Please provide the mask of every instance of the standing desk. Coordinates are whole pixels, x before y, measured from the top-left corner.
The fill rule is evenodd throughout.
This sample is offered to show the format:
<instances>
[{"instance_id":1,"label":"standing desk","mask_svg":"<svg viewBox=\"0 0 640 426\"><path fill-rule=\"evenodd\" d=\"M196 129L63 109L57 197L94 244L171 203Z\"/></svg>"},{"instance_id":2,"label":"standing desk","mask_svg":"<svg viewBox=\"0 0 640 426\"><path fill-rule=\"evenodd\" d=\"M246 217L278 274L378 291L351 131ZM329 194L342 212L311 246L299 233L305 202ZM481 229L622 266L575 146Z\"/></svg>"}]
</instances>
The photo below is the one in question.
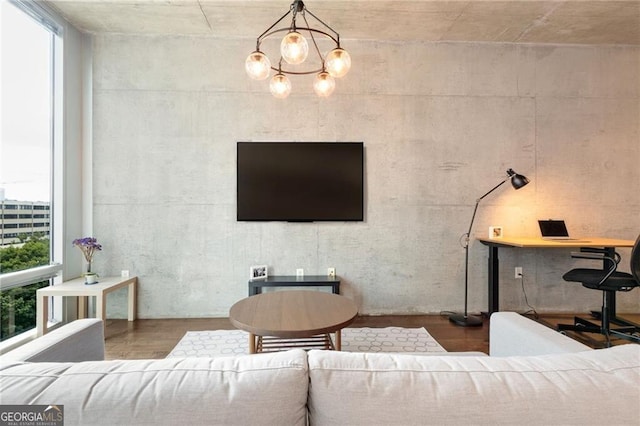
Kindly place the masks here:
<instances>
[{"instance_id":1,"label":"standing desk","mask_svg":"<svg viewBox=\"0 0 640 426\"><path fill-rule=\"evenodd\" d=\"M481 238L476 238L483 244L488 246L489 251L488 264L488 313L489 317L493 312L499 311L499 267L498 250L500 247L507 248L536 248L541 249L564 248L581 248L585 247L594 248L603 248L607 251L608 255L613 255L616 247L633 247L635 241L631 240L614 239L597 237L586 237L578 239L566 240L549 240L536 237L505 237L497 239ZM616 309L614 292L607 292L608 295L612 314L612 318L615 318Z\"/></svg>"}]
</instances>

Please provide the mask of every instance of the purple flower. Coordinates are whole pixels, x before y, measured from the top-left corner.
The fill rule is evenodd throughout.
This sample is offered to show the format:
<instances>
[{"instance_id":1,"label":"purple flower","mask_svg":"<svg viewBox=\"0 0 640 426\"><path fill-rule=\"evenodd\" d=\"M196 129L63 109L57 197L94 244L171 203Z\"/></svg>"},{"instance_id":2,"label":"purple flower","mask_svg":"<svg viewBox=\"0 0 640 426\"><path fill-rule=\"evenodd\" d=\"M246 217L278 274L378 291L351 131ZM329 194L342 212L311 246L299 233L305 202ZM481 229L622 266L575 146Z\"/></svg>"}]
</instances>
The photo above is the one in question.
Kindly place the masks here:
<instances>
[{"instance_id":1,"label":"purple flower","mask_svg":"<svg viewBox=\"0 0 640 426\"><path fill-rule=\"evenodd\" d=\"M82 238L73 240L72 244L78 247L82 252L87 262L91 263L93 255L96 250L101 251L102 249L102 245L97 243L97 239L92 237L86 237Z\"/></svg>"}]
</instances>

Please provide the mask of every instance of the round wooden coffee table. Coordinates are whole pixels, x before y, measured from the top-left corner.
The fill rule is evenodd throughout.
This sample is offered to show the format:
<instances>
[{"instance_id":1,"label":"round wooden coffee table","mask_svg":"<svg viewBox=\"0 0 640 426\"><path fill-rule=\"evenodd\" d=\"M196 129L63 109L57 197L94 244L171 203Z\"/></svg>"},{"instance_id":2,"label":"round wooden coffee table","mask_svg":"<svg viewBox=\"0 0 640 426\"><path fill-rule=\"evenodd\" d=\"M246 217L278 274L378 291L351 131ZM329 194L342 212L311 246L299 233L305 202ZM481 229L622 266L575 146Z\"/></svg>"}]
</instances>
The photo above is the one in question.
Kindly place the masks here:
<instances>
[{"instance_id":1,"label":"round wooden coffee table","mask_svg":"<svg viewBox=\"0 0 640 426\"><path fill-rule=\"evenodd\" d=\"M346 297L335 294L316 291L275 291L248 297L239 301L232 306L229 313L230 322L236 327L249 332L249 352L254 353L269 350L283 350L299 347L309 348L316 347L341 350L341 329L347 326L356 318L358 311L354 302ZM335 333L335 344L331 339L330 333Z\"/></svg>"}]
</instances>

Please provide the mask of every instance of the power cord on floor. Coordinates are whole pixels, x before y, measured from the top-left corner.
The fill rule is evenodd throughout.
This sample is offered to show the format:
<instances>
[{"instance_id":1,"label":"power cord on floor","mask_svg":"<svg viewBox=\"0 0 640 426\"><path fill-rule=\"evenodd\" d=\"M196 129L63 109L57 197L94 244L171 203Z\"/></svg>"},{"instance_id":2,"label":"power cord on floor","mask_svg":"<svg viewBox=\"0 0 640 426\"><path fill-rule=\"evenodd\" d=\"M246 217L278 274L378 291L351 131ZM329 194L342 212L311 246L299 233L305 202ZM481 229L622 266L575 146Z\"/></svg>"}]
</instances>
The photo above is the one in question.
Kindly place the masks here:
<instances>
[{"instance_id":1,"label":"power cord on floor","mask_svg":"<svg viewBox=\"0 0 640 426\"><path fill-rule=\"evenodd\" d=\"M522 290L525 300L526 305L530 308L530 309L523 314L526 314L524 315L533 313L533 315L535 319L539 319L539 316L535 308L529 304L528 298L526 292L524 278L524 274L520 272L520 275Z\"/></svg>"}]
</instances>

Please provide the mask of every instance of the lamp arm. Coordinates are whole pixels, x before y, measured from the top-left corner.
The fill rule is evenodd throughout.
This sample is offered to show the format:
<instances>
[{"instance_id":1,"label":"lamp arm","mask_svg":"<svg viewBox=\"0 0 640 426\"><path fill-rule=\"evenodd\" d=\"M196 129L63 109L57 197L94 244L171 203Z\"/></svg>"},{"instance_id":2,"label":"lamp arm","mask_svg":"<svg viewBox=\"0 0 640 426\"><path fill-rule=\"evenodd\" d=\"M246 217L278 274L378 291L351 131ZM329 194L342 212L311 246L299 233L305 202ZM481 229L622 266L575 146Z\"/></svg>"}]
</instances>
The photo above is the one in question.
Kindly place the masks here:
<instances>
[{"instance_id":1,"label":"lamp arm","mask_svg":"<svg viewBox=\"0 0 640 426\"><path fill-rule=\"evenodd\" d=\"M508 176L508 177L494 187L479 198L478 199L477 201L479 202L506 182L510 180L512 176Z\"/></svg>"},{"instance_id":2,"label":"lamp arm","mask_svg":"<svg viewBox=\"0 0 640 426\"><path fill-rule=\"evenodd\" d=\"M502 185L511 179L511 176L508 176L507 178L495 186L483 195L477 199L475 205L473 213L469 227L467 232L464 236L465 239L464 244L464 248L468 247L470 235L475 218L479 203L483 199Z\"/></svg>"},{"instance_id":3,"label":"lamp arm","mask_svg":"<svg viewBox=\"0 0 640 426\"><path fill-rule=\"evenodd\" d=\"M476 202L471 220L467 233L464 234L464 243L463 248L467 248L469 244L470 235L474 221L478 207L479 203L481 199L478 199Z\"/></svg>"}]
</instances>

